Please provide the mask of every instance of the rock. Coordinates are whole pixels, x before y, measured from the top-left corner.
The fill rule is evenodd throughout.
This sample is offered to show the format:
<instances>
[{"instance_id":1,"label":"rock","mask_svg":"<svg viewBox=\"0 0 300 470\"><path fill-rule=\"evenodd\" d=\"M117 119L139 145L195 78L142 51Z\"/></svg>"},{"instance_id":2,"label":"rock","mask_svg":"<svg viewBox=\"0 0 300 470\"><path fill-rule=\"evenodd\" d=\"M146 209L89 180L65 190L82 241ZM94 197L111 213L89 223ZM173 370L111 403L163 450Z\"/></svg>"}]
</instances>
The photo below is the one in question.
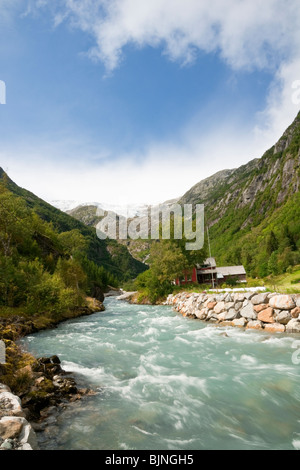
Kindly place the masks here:
<instances>
[{"instance_id":1,"label":"rock","mask_svg":"<svg viewBox=\"0 0 300 470\"><path fill-rule=\"evenodd\" d=\"M298 318L300 314L300 307L298 307L294 308L291 312L292 319L293 318Z\"/></svg>"},{"instance_id":2,"label":"rock","mask_svg":"<svg viewBox=\"0 0 300 470\"><path fill-rule=\"evenodd\" d=\"M225 320L225 318L226 312L222 312L221 314L217 315L219 323L220 322L226 321Z\"/></svg>"},{"instance_id":3,"label":"rock","mask_svg":"<svg viewBox=\"0 0 300 470\"><path fill-rule=\"evenodd\" d=\"M6 440L1 444L0 449L5 450L13 450L13 442L10 440Z\"/></svg>"},{"instance_id":4,"label":"rock","mask_svg":"<svg viewBox=\"0 0 300 470\"><path fill-rule=\"evenodd\" d=\"M243 306L243 302L239 301L236 302L234 307L236 311L240 311L241 310Z\"/></svg>"},{"instance_id":5,"label":"rock","mask_svg":"<svg viewBox=\"0 0 300 470\"><path fill-rule=\"evenodd\" d=\"M269 301L268 297L268 293L262 293L258 294L253 296L255 297L252 297L251 301L253 305L267 304Z\"/></svg>"},{"instance_id":6,"label":"rock","mask_svg":"<svg viewBox=\"0 0 300 470\"><path fill-rule=\"evenodd\" d=\"M225 302L223 301L219 301L221 302L218 302L214 308L214 312L217 314L218 314L222 313L225 309Z\"/></svg>"},{"instance_id":7,"label":"rock","mask_svg":"<svg viewBox=\"0 0 300 470\"><path fill-rule=\"evenodd\" d=\"M277 323L284 325L287 325L292 318L292 316L290 312L288 311L281 311L279 314L275 315L275 319Z\"/></svg>"},{"instance_id":8,"label":"rock","mask_svg":"<svg viewBox=\"0 0 300 470\"><path fill-rule=\"evenodd\" d=\"M242 309L240 312L240 315L245 318L251 320L255 320L257 319L257 315L253 308L252 304L248 302Z\"/></svg>"},{"instance_id":9,"label":"rock","mask_svg":"<svg viewBox=\"0 0 300 470\"><path fill-rule=\"evenodd\" d=\"M266 324L264 328L266 332L267 331L273 333L284 333L285 331L285 326L282 324L278 323L274 323L272 324Z\"/></svg>"},{"instance_id":10,"label":"rock","mask_svg":"<svg viewBox=\"0 0 300 470\"><path fill-rule=\"evenodd\" d=\"M247 323L247 320L244 318L240 318L238 319L234 319L232 323L233 323L233 326L238 327L245 327Z\"/></svg>"},{"instance_id":11,"label":"rock","mask_svg":"<svg viewBox=\"0 0 300 470\"><path fill-rule=\"evenodd\" d=\"M217 302L208 302L206 307L210 310L214 309L214 308L217 304Z\"/></svg>"},{"instance_id":12,"label":"rock","mask_svg":"<svg viewBox=\"0 0 300 470\"><path fill-rule=\"evenodd\" d=\"M0 421L0 437L4 440L17 438L20 434L22 430L23 424L15 418L11 417L3 417Z\"/></svg>"},{"instance_id":13,"label":"rock","mask_svg":"<svg viewBox=\"0 0 300 470\"><path fill-rule=\"evenodd\" d=\"M253 307L255 311L257 314L266 309L267 305L265 304L260 304L258 305L254 305L254 307Z\"/></svg>"},{"instance_id":14,"label":"rock","mask_svg":"<svg viewBox=\"0 0 300 470\"><path fill-rule=\"evenodd\" d=\"M277 309L284 310L290 310L295 309L296 305L293 299L290 295L277 295L273 297L272 297L269 302L270 307Z\"/></svg>"},{"instance_id":15,"label":"rock","mask_svg":"<svg viewBox=\"0 0 300 470\"><path fill-rule=\"evenodd\" d=\"M33 450L37 450L38 449L38 445L36 435L33 429L29 423L23 418L18 419L22 420L23 426L22 431L18 439L21 445L28 444L30 445Z\"/></svg>"},{"instance_id":16,"label":"rock","mask_svg":"<svg viewBox=\"0 0 300 470\"><path fill-rule=\"evenodd\" d=\"M263 322L264 323L275 323L275 321L273 317L273 308L270 308L270 307L262 311L258 314L258 320Z\"/></svg>"},{"instance_id":17,"label":"rock","mask_svg":"<svg viewBox=\"0 0 300 470\"><path fill-rule=\"evenodd\" d=\"M233 308L229 308L231 309L227 312L225 314L224 320L227 321L233 320L237 318L238 312Z\"/></svg>"},{"instance_id":18,"label":"rock","mask_svg":"<svg viewBox=\"0 0 300 470\"><path fill-rule=\"evenodd\" d=\"M10 392L5 391L0 394L0 418L4 416L11 416L24 417L24 412L22 409L21 404L21 400Z\"/></svg>"},{"instance_id":19,"label":"rock","mask_svg":"<svg viewBox=\"0 0 300 470\"><path fill-rule=\"evenodd\" d=\"M233 302L227 302L229 303L225 303L225 310L229 311L229 310L234 308L235 307L235 303Z\"/></svg>"},{"instance_id":20,"label":"rock","mask_svg":"<svg viewBox=\"0 0 300 470\"><path fill-rule=\"evenodd\" d=\"M25 451L31 451L33 450L31 446L29 445L31 444L26 443L28 444L23 444L22 446L18 447L18 450Z\"/></svg>"},{"instance_id":21,"label":"rock","mask_svg":"<svg viewBox=\"0 0 300 470\"><path fill-rule=\"evenodd\" d=\"M300 322L297 321L297 319L293 319L287 324L286 328L286 332L289 333L300 333Z\"/></svg>"},{"instance_id":22,"label":"rock","mask_svg":"<svg viewBox=\"0 0 300 470\"><path fill-rule=\"evenodd\" d=\"M252 321L248 322L247 327L247 329L252 329L257 330L262 329L262 322L258 320L254 321Z\"/></svg>"},{"instance_id":23,"label":"rock","mask_svg":"<svg viewBox=\"0 0 300 470\"><path fill-rule=\"evenodd\" d=\"M196 310L195 313L196 317L200 320L205 320L207 316L207 313L205 309L203 310Z\"/></svg>"},{"instance_id":24,"label":"rock","mask_svg":"<svg viewBox=\"0 0 300 470\"><path fill-rule=\"evenodd\" d=\"M50 360L52 364L61 364L61 362L58 356L54 355L55 356L50 357Z\"/></svg>"}]
</instances>

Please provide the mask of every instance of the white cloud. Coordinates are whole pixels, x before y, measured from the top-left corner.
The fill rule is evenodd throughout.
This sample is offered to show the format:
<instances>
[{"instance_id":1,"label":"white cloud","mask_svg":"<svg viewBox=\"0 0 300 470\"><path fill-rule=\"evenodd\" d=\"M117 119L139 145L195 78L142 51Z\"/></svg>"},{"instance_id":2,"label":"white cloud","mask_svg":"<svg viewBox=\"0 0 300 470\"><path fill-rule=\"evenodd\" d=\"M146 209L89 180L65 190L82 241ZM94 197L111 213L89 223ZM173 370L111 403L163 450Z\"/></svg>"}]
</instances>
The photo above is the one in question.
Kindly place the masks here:
<instances>
[{"instance_id":1,"label":"white cloud","mask_svg":"<svg viewBox=\"0 0 300 470\"><path fill-rule=\"evenodd\" d=\"M91 154L82 166L78 163L69 165L52 161L51 154L60 155L57 151L37 147L44 159L42 164L40 156L33 162L31 150L3 154L2 161L9 167L11 177L40 196L49 199L76 199L117 203L144 202L153 203L181 195L195 183L221 169L237 167L253 158L258 157L274 143L296 115L298 108L292 101L292 83L300 78L300 15L299 0L209 0L46 0L31 0L29 12L34 12L33 7L41 8L47 4L50 8L56 25L64 21L90 35L94 41L94 47L89 52L90 56L104 63L108 72L116 71L124 57L125 46L132 45L139 49L148 46L159 47L167 58L183 65L195 61L200 51L216 54L234 70L267 70L273 73L274 78L265 109L257 115L257 125L252 130L237 128L212 129L211 134L199 136L187 125L180 146L169 142L158 142L148 146L142 154L121 155L117 162L92 163ZM8 1L0 0L0 8ZM14 155L21 155L17 160Z\"/></svg>"},{"instance_id":2,"label":"white cloud","mask_svg":"<svg viewBox=\"0 0 300 470\"><path fill-rule=\"evenodd\" d=\"M267 148L262 137L241 129L237 135L235 127L225 125L205 136L196 135L193 128L187 128L181 139L181 144L170 142L157 142L151 144L138 156L136 152L120 155L117 160L101 159L92 160L93 155L86 151L79 145L76 153L74 144L72 152L73 159L65 160L65 147L54 144L37 144L32 147L24 144L11 150L5 149L0 152L1 165L8 171L10 177L18 184L29 189L46 200L73 200L85 202L99 202L113 204L122 204L143 203L156 204L172 198L180 197L196 183L222 169L238 167L252 159L262 155ZM53 155L57 156L53 162Z\"/></svg>"},{"instance_id":3,"label":"white cloud","mask_svg":"<svg viewBox=\"0 0 300 470\"><path fill-rule=\"evenodd\" d=\"M160 46L172 60L179 60L184 63L193 60L199 50L207 52L217 52L232 68L263 68L277 65L284 58L298 53L300 12L298 0L269 0L265 2L258 0L209 0L153 0L149 2L138 0L64 0L64 12L74 25L91 34L96 42L91 54L103 61L108 69L113 69L119 65L124 47L130 43L140 48L149 45L155 47ZM62 11L61 6L56 12L61 20Z\"/></svg>"},{"instance_id":4,"label":"white cloud","mask_svg":"<svg viewBox=\"0 0 300 470\"><path fill-rule=\"evenodd\" d=\"M183 65L195 61L199 52L215 53L234 70L267 70L274 73L274 81L270 91L266 108L258 116L256 132L258 136L265 135L266 145L277 139L294 117L298 110L292 100L291 82L300 79L300 15L299 0L270 0L262 2L261 0L154 0L148 1L135 0L51 0L51 10L56 4L55 20L57 24L64 20L94 37L94 46L89 52L90 57L103 62L108 72L115 70L125 58L124 51L126 45L134 45L137 49L148 46L159 47L170 60L177 61Z\"/></svg>"}]
</instances>

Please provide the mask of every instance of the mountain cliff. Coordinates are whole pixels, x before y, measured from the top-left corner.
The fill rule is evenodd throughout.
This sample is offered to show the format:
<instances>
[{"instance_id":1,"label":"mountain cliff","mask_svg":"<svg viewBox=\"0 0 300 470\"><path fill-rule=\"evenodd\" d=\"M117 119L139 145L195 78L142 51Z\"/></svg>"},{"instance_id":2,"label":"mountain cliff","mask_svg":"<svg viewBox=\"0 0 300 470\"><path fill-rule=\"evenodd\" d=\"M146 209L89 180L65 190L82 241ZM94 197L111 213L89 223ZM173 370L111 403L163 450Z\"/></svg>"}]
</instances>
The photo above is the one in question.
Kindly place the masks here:
<instances>
[{"instance_id":1,"label":"mountain cliff","mask_svg":"<svg viewBox=\"0 0 300 470\"><path fill-rule=\"evenodd\" d=\"M299 195L300 179L300 112L293 123L284 133L277 143L260 158L253 160L237 169L222 171L197 184L181 198L180 203L184 204L193 203L204 204L206 220L210 230L213 254L217 257L219 262L230 264L244 264L249 272L253 275L263 275L270 274L269 257L271 256L278 271L284 271L289 266L299 262L300 224L300 199ZM273 241L273 250L270 243L270 236Z\"/></svg>"},{"instance_id":2,"label":"mountain cliff","mask_svg":"<svg viewBox=\"0 0 300 470\"><path fill-rule=\"evenodd\" d=\"M206 224L209 228L212 248L212 253L217 259L218 265L244 264L248 275L264 277L270 274L283 273L291 266L300 263L300 198L299 194L300 180L300 113L275 145L260 158L255 159L239 168L223 170L199 182L186 193L178 202L182 204L204 204ZM96 226L100 219L96 214L97 206L82 206L71 211L70 215L89 226ZM129 240L124 242L133 256L140 259L147 259L151 242Z\"/></svg>"}]
</instances>

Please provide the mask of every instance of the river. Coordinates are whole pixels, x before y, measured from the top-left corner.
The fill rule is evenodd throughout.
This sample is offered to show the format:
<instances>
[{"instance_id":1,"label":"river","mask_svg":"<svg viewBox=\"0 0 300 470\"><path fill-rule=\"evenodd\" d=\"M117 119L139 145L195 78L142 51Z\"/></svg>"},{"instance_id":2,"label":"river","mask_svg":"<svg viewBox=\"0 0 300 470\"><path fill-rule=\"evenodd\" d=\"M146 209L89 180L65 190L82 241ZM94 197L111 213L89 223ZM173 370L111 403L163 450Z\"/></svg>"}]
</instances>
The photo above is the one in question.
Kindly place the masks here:
<instances>
[{"instance_id":1,"label":"river","mask_svg":"<svg viewBox=\"0 0 300 470\"><path fill-rule=\"evenodd\" d=\"M57 329L41 332L24 338L21 344L37 357L57 355L62 359L62 368L73 373L81 386L92 387L98 391L96 395L71 404L60 415L51 433L43 434L40 446L46 449L73 450L126 450L277 449L300 449L300 389L299 376L300 366L292 362L296 337L292 335L272 335L259 331L246 331L237 328L219 327L198 321L184 318L165 306L138 306L114 299L106 299L105 304L107 311L60 324Z\"/></svg>"}]
</instances>

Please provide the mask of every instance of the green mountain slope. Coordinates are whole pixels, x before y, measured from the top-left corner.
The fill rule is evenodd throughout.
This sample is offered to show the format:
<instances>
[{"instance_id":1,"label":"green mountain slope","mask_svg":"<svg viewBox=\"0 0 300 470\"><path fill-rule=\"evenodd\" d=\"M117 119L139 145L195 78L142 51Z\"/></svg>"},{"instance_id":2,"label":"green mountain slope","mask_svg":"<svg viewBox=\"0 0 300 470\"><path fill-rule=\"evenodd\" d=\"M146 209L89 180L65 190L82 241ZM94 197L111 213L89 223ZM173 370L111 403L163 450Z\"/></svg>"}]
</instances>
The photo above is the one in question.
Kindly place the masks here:
<instances>
[{"instance_id":1,"label":"green mountain slope","mask_svg":"<svg viewBox=\"0 0 300 470\"><path fill-rule=\"evenodd\" d=\"M249 274L253 276L263 276L283 272L291 266L299 262L300 234L300 198L299 194L300 180L300 112L295 120L275 145L265 153L261 159L256 159L237 169L223 171L197 184L181 198L180 202L184 204L193 203L205 203L205 214L207 223L210 228L210 232L213 255L217 258L218 264L244 264Z\"/></svg>"},{"instance_id":2,"label":"green mountain slope","mask_svg":"<svg viewBox=\"0 0 300 470\"><path fill-rule=\"evenodd\" d=\"M32 193L20 187L11 180L0 167L0 180L5 181L6 187L14 194L20 197L25 201L27 206L35 212L43 220L47 222L51 222L53 226L59 233L66 232L76 229L84 236L87 243L87 258L91 261L104 268L119 279L124 280L134 278L146 269L145 265L132 257L125 246L119 244L113 240L101 240L97 237L95 229L86 225L42 200Z\"/></svg>"}]
</instances>

